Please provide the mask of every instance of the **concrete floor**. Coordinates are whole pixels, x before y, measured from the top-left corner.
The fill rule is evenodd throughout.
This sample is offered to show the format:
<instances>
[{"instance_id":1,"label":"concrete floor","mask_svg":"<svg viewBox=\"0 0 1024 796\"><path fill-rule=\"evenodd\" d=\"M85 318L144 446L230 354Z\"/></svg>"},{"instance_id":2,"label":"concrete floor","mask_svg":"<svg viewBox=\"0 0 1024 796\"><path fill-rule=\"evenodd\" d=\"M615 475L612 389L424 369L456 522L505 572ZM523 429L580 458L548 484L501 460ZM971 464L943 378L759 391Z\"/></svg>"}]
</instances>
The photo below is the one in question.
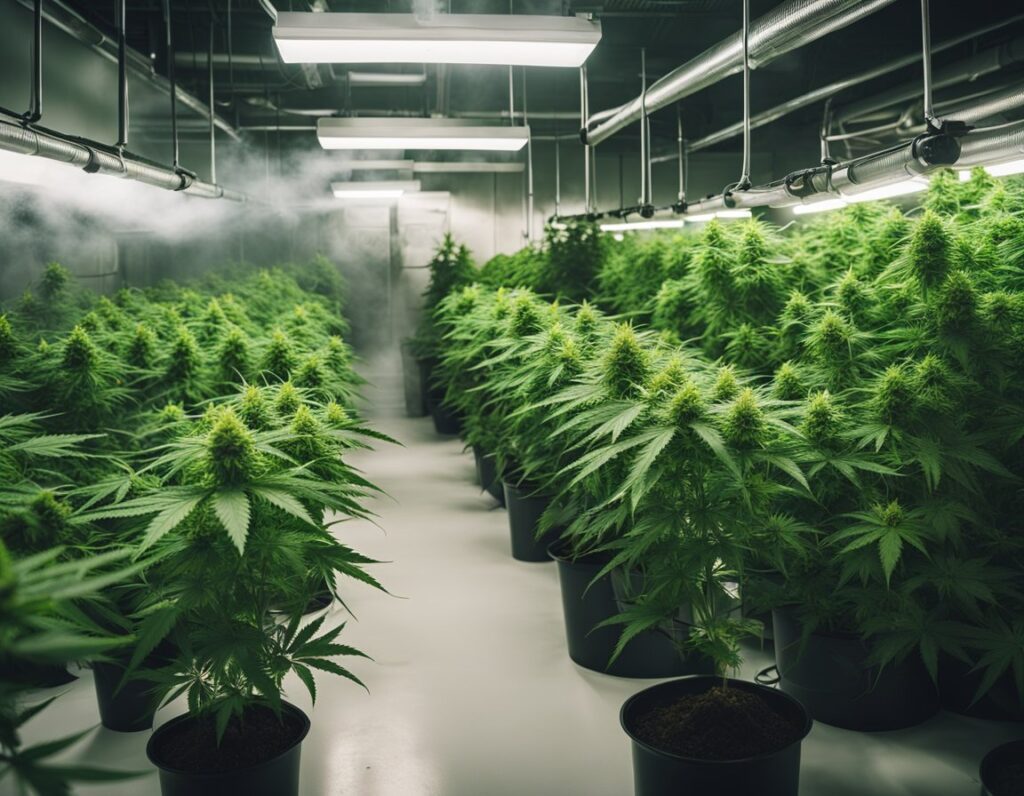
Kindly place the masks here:
<instances>
[{"instance_id":1,"label":"concrete floor","mask_svg":"<svg viewBox=\"0 0 1024 796\"><path fill-rule=\"evenodd\" d=\"M654 682L619 679L583 670L571 663L565 651L557 577L553 564L526 564L511 560L505 512L475 487L473 461L458 441L436 436L428 419L402 418L400 374L389 364L375 369L366 407L376 427L400 440L404 447L383 445L352 460L390 496L377 501L378 525L353 521L338 528L343 539L355 549L387 562L375 570L392 595L378 593L354 583L344 590L354 614L341 638L371 654L375 661L343 660L369 685L370 694L339 678L318 675L319 699L312 711L304 691L290 683L291 699L312 715L313 727L301 751L303 796L627 796L632 793L629 744L618 723L618 708L628 696ZM977 796L977 763L988 748L1024 733L1024 728L942 715L912 730L868 735L816 725L804 745L801 796ZM27 726L28 742L78 731L98 723L90 675L87 670L59 701ZM98 727L64 757L124 769L148 771L144 748L149 733L119 734ZM109 796L148 796L160 793L153 773L128 783L80 788L79 793ZM752 650L746 675L768 664L766 655ZM159 724L182 709L173 705L156 717ZM0 781L0 794L10 793L10 783Z\"/></svg>"}]
</instances>

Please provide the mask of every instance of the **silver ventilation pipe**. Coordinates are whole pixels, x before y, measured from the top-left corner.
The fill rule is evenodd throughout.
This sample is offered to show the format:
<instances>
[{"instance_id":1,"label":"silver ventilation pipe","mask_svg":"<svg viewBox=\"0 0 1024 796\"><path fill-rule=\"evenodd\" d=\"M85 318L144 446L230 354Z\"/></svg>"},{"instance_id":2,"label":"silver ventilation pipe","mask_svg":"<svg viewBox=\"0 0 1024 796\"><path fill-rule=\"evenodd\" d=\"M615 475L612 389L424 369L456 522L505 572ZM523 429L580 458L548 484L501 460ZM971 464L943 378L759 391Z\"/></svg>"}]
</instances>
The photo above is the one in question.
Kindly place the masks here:
<instances>
[{"instance_id":1,"label":"silver ventilation pipe","mask_svg":"<svg viewBox=\"0 0 1024 796\"><path fill-rule=\"evenodd\" d=\"M791 0L751 23L749 37L750 64L752 68L767 64L775 58L849 25L891 4L895 0ZM674 103L743 70L743 32L737 32L657 81L647 89L645 101L646 112L651 113ZM598 144L625 127L639 120L644 109L639 97L622 106L591 114L587 127L580 132L584 143L591 146Z\"/></svg>"},{"instance_id":2,"label":"silver ventilation pipe","mask_svg":"<svg viewBox=\"0 0 1024 796\"><path fill-rule=\"evenodd\" d=\"M244 194L225 189L221 186L195 179L189 175L129 154L119 155L105 149L101 145L79 139L71 139L0 120L0 149L28 156L37 156L65 163L89 173L99 173L136 181L164 189L207 198L221 198L241 202L248 201Z\"/></svg>"},{"instance_id":3,"label":"silver ventilation pipe","mask_svg":"<svg viewBox=\"0 0 1024 796\"><path fill-rule=\"evenodd\" d=\"M815 89L753 116L751 120L751 128L755 129L767 125L803 108L823 102L840 92L885 75L914 65L921 61L921 52L917 52ZM1005 65L1006 56L1018 51L1017 45L1012 44L986 50L982 53L938 73L945 76L959 71L963 80L970 80ZM1004 27L1024 20L1024 13L943 42L933 47L933 52L941 52ZM690 152L703 150L743 134L743 122L741 121L688 143ZM676 159L677 152L654 157L654 162L665 162ZM911 99L921 90L918 81L907 86Z\"/></svg>"}]
</instances>

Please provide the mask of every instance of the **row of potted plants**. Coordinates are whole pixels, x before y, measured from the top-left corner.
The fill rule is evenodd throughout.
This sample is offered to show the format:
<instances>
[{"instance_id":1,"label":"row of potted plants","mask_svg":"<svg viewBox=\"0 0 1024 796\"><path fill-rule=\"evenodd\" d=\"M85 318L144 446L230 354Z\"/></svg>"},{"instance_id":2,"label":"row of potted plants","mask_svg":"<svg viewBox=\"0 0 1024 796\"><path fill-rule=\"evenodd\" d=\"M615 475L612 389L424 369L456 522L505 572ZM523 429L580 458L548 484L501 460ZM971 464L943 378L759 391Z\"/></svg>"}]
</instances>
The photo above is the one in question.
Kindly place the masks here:
<instances>
[{"instance_id":1,"label":"row of potted plants","mask_svg":"<svg viewBox=\"0 0 1024 796\"><path fill-rule=\"evenodd\" d=\"M549 232L549 246L489 264L479 271L445 269L451 291L427 314L437 357L431 375L466 439L505 481L513 534L526 497L544 514L520 542L513 541L514 556L534 560L548 542L564 585L590 590L564 599L570 654L583 665L629 676L714 672L718 679L690 679L638 695L623 708L623 724L633 738L638 794L677 792L679 782L714 771L715 792L796 793L799 742L814 719L850 729L873 730L910 726L931 716L941 707L989 718L1024 719L1024 646L1021 642L1022 373L1024 222L1020 183L998 184L979 171L967 182L942 174L915 212L866 204L785 232L758 221L615 244L573 228ZM573 247L573 274L592 274L585 295L617 314L607 317L594 304L552 302L529 288L576 299L572 292L529 280L544 272L553 239ZM773 637L780 692L724 678L742 659L741 639L763 628ZM770 730L767 737L747 738L736 730L747 721ZM693 760L731 761L710 768ZM496 273L511 284L494 287Z\"/></svg>"},{"instance_id":2,"label":"row of potted plants","mask_svg":"<svg viewBox=\"0 0 1024 796\"><path fill-rule=\"evenodd\" d=\"M79 736L33 750L22 749L15 729L36 711L21 711L26 693L69 677L63 663L90 661L102 724L117 731L150 731L157 708L183 697L187 712L158 726L146 745L165 794L297 793L301 742L311 726L307 714L284 699L286 677L316 698L315 671L360 680L336 658L365 654L338 641L344 626L326 609L338 599L341 576L382 588L366 566L375 563L340 542L336 526L348 518L368 516L363 503L376 488L343 460L346 453L384 437L361 424L352 405L358 385L341 315L342 286L332 263L321 260L260 273L245 269L188 286L166 283L145 291L122 290L110 299L76 290L59 264L50 265L35 289L0 318L0 394L9 413L0 418L0 435L5 435L0 523L4 554L15 569L37 567L33 579L75 573L90 587L34 603L33 627L81 640L49 647L2 647L4 689L1 773L42 794L65 792L68 782L93 779L92 770L47 761Z\"/></svg>"}]
</instances>

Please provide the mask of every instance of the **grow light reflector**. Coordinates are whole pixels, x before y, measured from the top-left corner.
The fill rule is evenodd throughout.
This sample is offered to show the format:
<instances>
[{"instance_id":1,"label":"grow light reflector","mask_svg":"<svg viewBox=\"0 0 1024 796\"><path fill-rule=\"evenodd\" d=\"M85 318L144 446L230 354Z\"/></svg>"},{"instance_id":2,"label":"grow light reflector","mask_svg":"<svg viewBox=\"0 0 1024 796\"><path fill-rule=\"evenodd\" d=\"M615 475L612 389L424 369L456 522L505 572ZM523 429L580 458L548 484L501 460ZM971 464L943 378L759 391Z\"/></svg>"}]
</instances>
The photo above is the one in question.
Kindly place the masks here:
<instances>
[{"instance_id":1,"label":"grow light reflector","mask_svg":"<svg viewBox=\"0 0 1024 796\"><path fill-rule=\"evenodd\" d=\"M889 199L912 194L926 190L929 184L926 178L912 178L856 193L842 193L845 200L850 203L857 203Z\"/></svg>"},{"instance_id":2,"label":"grow light reflector","mask_svg":"<svg viewBox=\"0 0 1024 796\"><path fill-rule=\"evenodd\" d=\"M331 186L334 197L340 199L388 199L399 198L405 193L419 191L420 187L419 181L364 181L362 182L332 182Z\"/></svg>"},{"instance_id":3,"label":"grow light reflector","mask_svg":"<svg viewBox=\"0 0 1024 796\"><path fill-rule=\"evenodd\" d=\"M524 164L520 162L504 162L498 163L467 161L461 162L419 162L414 164L413 169L414 173L520 173L524 171Z\"/></svg>"},{"instance_id":4,"label":"grow light reflector","mask_svg":"<svg viewBox=\"0 0 1024 796\"><path fill-rule=\"evenodd\" d=\"M752 211L748 208L732 208L716 211L715 217L721 219L747 219L752 218Z\"/></svg>"},{"instance_id":5,"label":"grow light reflector","mask_svg":"<svg viewBox=\"0 0 1024 796\"><path fill-rule=\"evenodd\" d=\"M997 177L1009 176L1017 174L1024 173L1024 159L1020 159L991 165L986 165L983 167L990 176ZM959 177L961 182L966 182L970 180L971 174L971 170L960 170Z\"/></svg>"},{"instance_id":6,"label":"grow light reflector","mask_svg":"<svg viewBox=\"0 0 1024 796\"><path fill-rule=\"evenodd\" d=\"M849 203L844 199L840 198L835 198L794 205L792 209L795 215L802 215L813 214L841 209L848 206Z\"/></svg>"},{"instance_id":7,"label":"grow light reflector","mask_svg":"<svg viewBox=\"0 0 1024 796\"><path fill-rule=\"evenodd\" d=\"M350 87L372 87L381 86L402 87L421 86L426 83L426 73L384 73L349 71L347 77Z\"/></svg>"},{"instance_id":8,"label":"grow light reflector","mask_svg":"<svg viewBox=\"0 0 1024 796\"><path fill-rule=\"evenodd\" d=\"M273 28L273 36L282 60L287 63L425 63L567 67L581 67L601 38L601 23L580 17L520 15L438 14L423 18L410 14L280 12Z\"/></svg>"},{"instance_id":9,"label":"grow light reflector","mask_svg":"<svg viewBox=\"0 0 1024 796\"><path fill-rule=\"evenodd\" d=\"M353 150L432 150L518 151L524 147L529 139L529 128L524 126L477 126L464 120L444 119L386 118L340 118L329 117L318 119L317 133L321 146L326 149Z\"/></svg>"}]
</instances>

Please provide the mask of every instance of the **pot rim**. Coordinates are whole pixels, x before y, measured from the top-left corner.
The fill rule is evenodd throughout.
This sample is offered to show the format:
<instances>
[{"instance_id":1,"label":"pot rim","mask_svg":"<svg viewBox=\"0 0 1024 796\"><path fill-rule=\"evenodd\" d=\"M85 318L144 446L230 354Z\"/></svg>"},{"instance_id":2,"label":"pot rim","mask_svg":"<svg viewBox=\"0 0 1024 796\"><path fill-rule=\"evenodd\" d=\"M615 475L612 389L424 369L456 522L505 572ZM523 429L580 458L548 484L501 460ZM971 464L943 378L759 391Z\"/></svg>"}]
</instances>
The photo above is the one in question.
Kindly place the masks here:
<instances>
[{"instance_id":1,"label":"pot rim","mask_svg":"<svg viewBox=\"0 0 1024 796\"><path fill-rule=\"evenodd\" d=\"M979 763L979 778L986 792L990 792L989 784L986 780L986 774L989 774L995 758L1003 754L1009 749L1015 747L1020 747L1020 751L1024 753L1024 739L1016 739L1001 744L988 750Z\"/></svg>"},{"instance_id":2,"label":"pot rim","mask_svg":"<svg viewBox=\"0 0 1024 796\"><path fill-rule=\"evenodd\" d=\"M556 548L569 544L569 540L563 537L553 542L547 546L547 553L549 557L556 562L568 565L576 565L601 568L611 557L604 558L601 553L586 553L582 555L574 557L556 552ZM588 559L602 557L602 562L588 561Z\"/></svg>"},{"instance_id":3,"label":"pot rim","mask_svg":"<svg viewBox=\"0 0 1024 796\"><path fill-rule=\"evenodd\" d=\"M695 765L708 765L721 766L754 762L773 757L795 746L799 746L810 732L813 727L813 719L807 709L798 700L781 690L769 688L753 682L731 678L726 678L727 683L736 684L755 692L765 691L776 695L797 708L804 717L804 726L799 737L787 745L776 750L749 757L724 760L711 760L680 755L657 748L638 738L627 725L626 714L629 707L641 696L660 689L664 689L682 681L693 681L698 680L719 682L723 679L715 675L704 675L696 674L677 678L650 686L632 695L623 703L619 713L620 725L632 742L648 752L673 761L680 761Z\"/></svg>"},{"instance_id":4,"label":"pot rim","mask_svg":"<svg viewBox=\"0 0 1024 796\"><path fill-rule=\"evenodd\" d=\"M197 779L214 778L228 776L244 771L253 771L274 763L290 753L303 743L308 734L311 727L311 721L308 715L301 709L289 702L282 700L282 710L289 710L301 719L303 726L296 740L274 757L251 765L217 772L199 772L167 766L158 761L154 752L155 741L166 728L183 723L194 718L190 713L185 713L175 717L155 728L146 745L145 751L148 761L161 771Z\"/></svg>"}]
</instances>

